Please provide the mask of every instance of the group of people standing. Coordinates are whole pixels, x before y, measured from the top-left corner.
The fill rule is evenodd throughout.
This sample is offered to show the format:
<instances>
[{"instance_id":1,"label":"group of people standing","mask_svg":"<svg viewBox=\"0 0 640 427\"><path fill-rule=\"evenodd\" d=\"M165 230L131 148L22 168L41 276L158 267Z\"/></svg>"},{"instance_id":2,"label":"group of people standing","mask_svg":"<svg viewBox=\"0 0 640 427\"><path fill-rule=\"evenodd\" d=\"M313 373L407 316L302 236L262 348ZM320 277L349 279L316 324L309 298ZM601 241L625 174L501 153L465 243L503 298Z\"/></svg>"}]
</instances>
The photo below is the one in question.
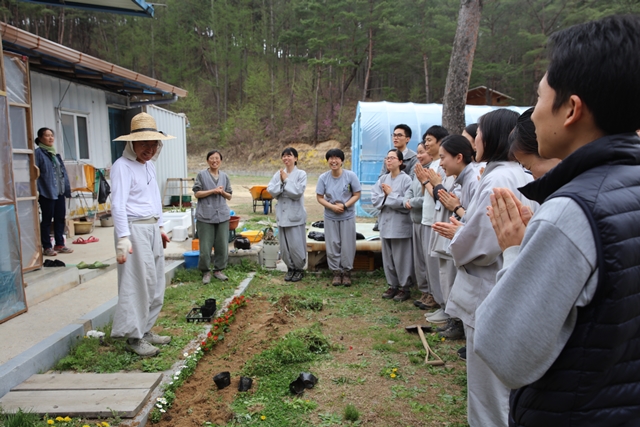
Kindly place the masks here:
<instances>
[{"instance_id":1,"label":"group of people standing","mask_svg":"<svg viewBox=\"0 0 640 427\"><path fill-rule=\"evenodd\" d=\"M640 140L635 132L640 128L640 16L614 16L568 28L551 36L549 68L539 84L537 106L520 115L504 108L485 114L462 135L451 135L439 125L426 130L416 153L406 147L412 132L407 125L397 125L393 134L394 147L385 154L383 172L370 192L373 205L377 208L387 289L381 296L398 302L407 301L415 284L422 294L415 306L436 310L425 318L439 325L442 337L466 338L468 421L471 426L544 426L637 425L640 418L640 250ZM146 357L159 352L153 344L166 344L172 339L151 332L163 303L164 277L162 211L153 163L168 136L157 131L154 119L144 113L134 117L123 157L114 163L111 173L118 268L119 299L111 336L125 338L131 350ZM325 154L330 169L319 178L315 197L325 209L325 238L333 285L350 286L355 250L355 205L362 190L355 174L343 168L344 152L335 148ZM288 269L284 280L301 281L306 257L304 194L307 174L297 167L298 152L290 147L281 152L283 166L269 182L268 190L278 201L276 212L282 258ZM233 193L227 176L219 170L223 155L214 150L206 155L210 167L198 175L194 189L198 203L199 233L206 255L199 266L208 276L211 246L215 247L214 278L225 280L229 211L226 203ZM41 151L36 155L54 184L40 188L43 215L59 216L58 199L69 191L62 161L51 148L54 134L48 129L38 136ZM43 245L46 250L65 252L56 228L54 247Z\"/></svg>"}]
</instances>

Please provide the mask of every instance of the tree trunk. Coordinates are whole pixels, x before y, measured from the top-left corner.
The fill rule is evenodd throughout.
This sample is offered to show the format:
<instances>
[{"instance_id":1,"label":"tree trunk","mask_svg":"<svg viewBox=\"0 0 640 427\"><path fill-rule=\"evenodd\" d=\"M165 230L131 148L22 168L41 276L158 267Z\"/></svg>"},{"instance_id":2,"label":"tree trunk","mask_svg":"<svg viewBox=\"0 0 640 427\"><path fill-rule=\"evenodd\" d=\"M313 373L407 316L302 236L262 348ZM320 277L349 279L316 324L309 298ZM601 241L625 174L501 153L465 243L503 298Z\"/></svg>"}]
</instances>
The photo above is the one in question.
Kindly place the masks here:
<instances>
[{"instance_id":1,"label":"tree trunk","mask_svg":"<svg viewBox=\"0 0 640 427\"><path fill-rule=\"evenodd\" d=\"M373 29L371 26L369 29L369 39L368 56L368 60L366 72L364 81L362 101L365 101L367 96L372 62L373 37Z\"/></svg>"},{"instance_id":2,"label":"tree trunk","mask_svg":"<svg viewBox=\"0 0 640 427\"><path fill-rule=\"evenodd\" d=\"M429 79L428 70L428 58L426 54L427 53L423 53L423 64L424 68L425 84L426 103L428 104L430 101Z\"/></svg>"},{"instance_id":3,"label":"tree trunk","mask_svg":"<svg viewBox=\"0 0 640 427\"><path fill-rule=\"evenodd\" d=\"M59 24L58 31L58 42L59 44L63 44L64 35L65 19L64 21L65 9L61 8L59 15L58 26Z\"/></svg>"},{"instance_id":4,"label":"tree trunk","mask_svg":"<svg viewBox=\"0 0 640 427\"><path fill-rule=\"evenodd\" d=\"M461 0L461 3L456 31L444 93L442 125L452 134L461 134L465 126L465 109L466 99L476 46L482 9L482 0Z\"/></svg>"},{"instance_id":5,"label":"tree trunk","mask_svg":"<svg viewBox=\"0 0 640 427\"><path fill-rule=\"evenodd\" d=\"M320 66L316 64L317 73L316 77L315 98L314 106L315 126L314 146L316 146L318 142L319 126L319 93L321 73Z\"/></svg>"}]
</instances>

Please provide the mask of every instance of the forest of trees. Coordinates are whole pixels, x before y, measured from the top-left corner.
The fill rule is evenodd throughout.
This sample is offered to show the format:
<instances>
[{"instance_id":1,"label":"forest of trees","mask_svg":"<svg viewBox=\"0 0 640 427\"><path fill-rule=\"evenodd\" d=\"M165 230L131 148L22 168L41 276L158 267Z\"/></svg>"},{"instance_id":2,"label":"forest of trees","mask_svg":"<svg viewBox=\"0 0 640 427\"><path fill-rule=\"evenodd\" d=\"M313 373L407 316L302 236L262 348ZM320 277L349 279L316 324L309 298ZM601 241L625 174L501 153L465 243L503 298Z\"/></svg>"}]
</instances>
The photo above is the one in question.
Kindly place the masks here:
<instances>
[{"instance_id":1,"label":"forest of trees","mask_svg":"<svg viewBox=\"0 0 640 427\"><path fill-rule=\"evenodd\" d=\"M267 142L315 142L333 138L348 144L357 101L442 102L451 51L461 0L164 0L165 5L155 3L155 18L143 18L35 5L14 0L0 0L0 18L7 23L78 50L186 89L190 95L167 108L187 113L191 124L188 141L196 146L215 143L221 146L250 141L257 150ZM515 105L531 105L535 102L536 86L546 67L545 44L548 36L558 29L615 13L640 13L640 0L484 0L470 87L483 85L513 97Z\"/></svg>"}]
</instances>

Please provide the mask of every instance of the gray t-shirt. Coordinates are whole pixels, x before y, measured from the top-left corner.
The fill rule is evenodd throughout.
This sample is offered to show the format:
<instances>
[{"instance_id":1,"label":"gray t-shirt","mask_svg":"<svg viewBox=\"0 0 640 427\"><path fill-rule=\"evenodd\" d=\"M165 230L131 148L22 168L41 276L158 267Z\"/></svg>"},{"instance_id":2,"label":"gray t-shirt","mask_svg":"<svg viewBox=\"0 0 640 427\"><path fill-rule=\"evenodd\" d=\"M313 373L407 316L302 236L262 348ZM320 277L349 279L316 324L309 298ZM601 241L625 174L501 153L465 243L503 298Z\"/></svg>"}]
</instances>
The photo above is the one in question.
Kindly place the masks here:
<instances>
[{"instance_id":1,"label":"gray t-shirt","mask_svg":"<svg viewBox=\"0 0 640 427\"><path fill-rule=\"evenodd\" d=\"M196 209L196 219L202 222L212 224L217 224L230 220L230 209L225 198L221 195L217 194L212 194L206 197L198 199L198 203ZM223 187L225 192L232 193L232 188L228 176L223 172L219 172L218 180L214 178L209 171L209 169L205 169L198 174L192 189L194 193L201 191L206 191L211 190L219 186Z\"/></svg>"},{"instance_id":2,"label":"gray t-shirt","mask_svg":"<svg viewBox=\"0 0 640 427\"><path fill-rule=\"evenodd\" d=\"M319 178L316 189L316 193L324 196L325 200L331 203L341 202L346 203L352 197L354 193L361 191L361 185L355 173L349 170L343 169L341 175L337 178L332 175L331 171L323 173ZM341 214L337 214L330 210L325 208L324 215L326 219L340 221L355 218L355 206L350 206Z\"/></svg>"}]
</instances>

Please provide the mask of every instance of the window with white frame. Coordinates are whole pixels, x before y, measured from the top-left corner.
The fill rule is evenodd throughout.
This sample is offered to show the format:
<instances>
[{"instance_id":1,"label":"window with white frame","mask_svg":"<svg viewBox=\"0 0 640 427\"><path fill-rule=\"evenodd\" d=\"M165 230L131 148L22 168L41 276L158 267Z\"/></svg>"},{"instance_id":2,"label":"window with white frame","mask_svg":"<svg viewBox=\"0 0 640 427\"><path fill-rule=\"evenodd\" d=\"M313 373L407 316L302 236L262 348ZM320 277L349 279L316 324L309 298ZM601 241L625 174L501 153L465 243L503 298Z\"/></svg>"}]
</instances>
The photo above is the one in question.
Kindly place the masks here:
<instances>
[{"instance_id":1,"label":"window with white frame","mask_svg":"<svg viewBox=\"0 0 640 427\"><path fill-rule=\"evenodd\" d=\"M83 114L65 111L60 113L60 117L62 128L61 142L63 146L64 160L90 160L88 133L88 116Z\"/></svg>"}]
</instances>

